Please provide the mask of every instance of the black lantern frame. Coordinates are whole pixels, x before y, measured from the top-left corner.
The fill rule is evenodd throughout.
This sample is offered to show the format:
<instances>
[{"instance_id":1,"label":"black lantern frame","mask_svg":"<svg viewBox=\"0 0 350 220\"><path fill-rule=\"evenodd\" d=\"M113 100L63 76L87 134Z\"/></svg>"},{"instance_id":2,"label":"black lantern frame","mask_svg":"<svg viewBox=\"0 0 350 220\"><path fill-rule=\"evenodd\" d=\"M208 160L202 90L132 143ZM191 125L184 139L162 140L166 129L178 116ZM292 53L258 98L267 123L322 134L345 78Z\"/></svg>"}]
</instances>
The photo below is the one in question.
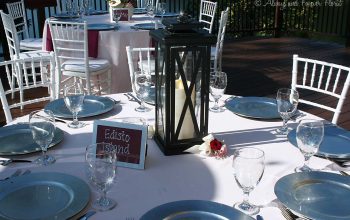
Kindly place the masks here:
<instances>
[{"instance_id":1,"label":"black lantern frame","mask_svg":"<svg viewBox=\"0 0 350 220\"><path fill-rule=\"evenodd\" d=\"M194 145L202 142L202 138L207 135L208 131L209 88L210 64L210 57L211 45L215 44L216 37L202 30L183 33L173 33L166 30L154 30L149 32L155 45L156 102L155 123L155 140L162 151L166 155L182 154L185 150ZM179 91L183 91L182 95Z\"/></svg>"}]
</instances>

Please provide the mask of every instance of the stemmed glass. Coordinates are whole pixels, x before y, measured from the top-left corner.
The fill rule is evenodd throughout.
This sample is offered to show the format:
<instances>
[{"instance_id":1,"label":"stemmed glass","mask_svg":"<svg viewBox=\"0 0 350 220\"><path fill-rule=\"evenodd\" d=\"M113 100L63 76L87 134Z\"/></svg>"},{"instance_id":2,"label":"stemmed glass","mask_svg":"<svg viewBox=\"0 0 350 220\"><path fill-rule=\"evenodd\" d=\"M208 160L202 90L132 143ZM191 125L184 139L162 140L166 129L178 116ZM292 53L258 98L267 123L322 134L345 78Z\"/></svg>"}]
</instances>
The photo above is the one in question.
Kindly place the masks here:
<instances>
[{"instance_id":1,"label":"stemmed glass","mask_svg":"<svg viewBox=\"0 0 350 220\"><path fill-rule=\"evenodd\" d=\"M72 1L74 0L67 0L65 1L67 14L71 16L73 15L73 2Z\"/></svg>"},{"instance_id":2,"label":"stemmed glass","mask_svg":"<svg viewBox=\"0 0 350 220\"><path fill-rule=\"evenodd\" d=\"M296 138L298 147L304 157L304 166L295 168L296 173L297 172L312 171L312 170L308 165L309 160L318 150L321 143L323 139L324 133L324 125L322 121L310 119L304 119L299 122L299 123L296 130Z\"/></svg>"},{"instance_id":3,"label":"stemmed glass","mask_svg":"<svg viewBox=\"0 0 350 220\"><path fill-rule=\"evenodd\" d=\"M161 19L163 22L163 17L166 12L167 6L166 8L166 3L159 3L158 6L158 11L161 15Z\"/></svg>"},{"instance_id":4,"label":"stemmed glass","mask_svg":"<svg viewBox=\"0 0 350 220\"><path fill-rule=\"evenodd\" d=\"M108 191L112 187L115 182L116 177L117 173L117 161L116 152L113 146L107 143L95 143L97 144L88 145L86 149L85 159L87 168L86 172L88 179L93 187L94 187L100 192L100 196L97 200L93 202L92 206L97 210L101 211L105 211L113 209L118 203L112 199L107 197L106 195Z\"/></svg>"},{"instance_id":5,"label":"stemmed glass","mask_svg":"<svg viewBox=\"0 0 350 220\"><path fill-rule=\"evenodd\" d=\"M89 0L81 0L83 1L82 4L84 12L85 15L88 16L90 12L89 4Z\"/></svg>"},{"instance_id":6,"label":"stemmed glass","mask_svg":"<svg viewBox=\"0 0 350 220\"><path fill-rule=\"evenodd\" d=\"M257 214L260 210L259 206L254 205L249 202L249 195L251 191L255 188L260 181L263 175L264 171L264 152L261 150L256 148L252 148L242 148L235 151L233 157L233 171L235 179L238 185L243 191L244 196L243 201L234 205L235 208L247 214L252 215Z\"/></svg>"},{"instance_id":7,"label":"stemmed glass","mask_svg":"<svg viewBox=\"0 0 350 220\"><path fill-rule=\"evenodd\" d=\"M84 90L81 84L76 82L77 83L75 83L71 85L65 86L64 91L64 101L67 107L72 113L73 117L73 121L67 125L69 126L67 127L74 128L80 128L84 126L85 126L85 124L81 122L79 122L77 117L78 113L82 110L85 94Z\"/></svg>"},{"instance_id":8,"label":"stemmed glass","mask_svg":"<svg viewBox=\"0 0 350 220\"><path fill-rule=\"evenodd\" d=\"M150 18L153 24L153 22L155 23L154 19L155 15L155 8L152 4L148 4L146 10L147 8L147 14Z\"/></svg>"},{"instance_id":9,"label":"stemmed glass","mask_svg":"<svg viewBox=\"0 0 350 220\"><path fill-rule=\"evenodd\" d=\"M41 156L34 161L34 162L45 166L51 164L55 162L55 158L52 156L46 154L48 146L49 146L53 139L55 130L55 120L53 112L49 110L39 110L37 111L31 112L29 116L29 123L31 132L34 140L41 148L42 152L42 156Z\"/></svg>"},{"instance_id":10,"label":"stemmed glass","mask_svg":"<svg viewBox=\"0 0 350 220\"><path fill-rule=\"evenodd\" d=\"M284 135L288 134L288 128L287 123L288 121L295 112L296 111L299 99L299 95L297 91L292 89L286 88L280 88L277 93L277 98L276 96L278 112L283 120L283 124L282 127L278 128L276 131L277 134Z\"/></svg>"},{"instance_id":11,"label":"stemmed glass","mask_svg":"<svg viewBox=\"0 0 350 220\"><path fill-rule=\"evenodd\" d=\"M151 75L140 72L142 71L138 71L134 73L134 84L137 97L139 98L141 102L140 104L141 105L134 109L139 112L147 112L151 110L151 108L145 106L145 98L148 97L151 89L152 84L151 79Z\"/></svg>"},{"instance_id":12,"label":"stemmed glass","mask_svg":"<svg viewBox=\"0 0 350 220\"><path fill-rule=\"evenodd\" d=\"M225 72L212 72L210 76L210 92L213 97L215 101L215 105L210 108L210 111L215 112L223 112L224 110L218 103L219 99L221 98L225 91L227 84L227 76Z\"/></svg>"},{"instance_id":13,"label":"stemmed glass","mask_svg":"<svg viewBox=\"0 0 350 220\"><path fill-rule=\"evenodd\" d=\"M119 21L121 17L121 14L116 11L115 10L113 16L113 20L118 26Z\"/></svg>"}]
</instances>

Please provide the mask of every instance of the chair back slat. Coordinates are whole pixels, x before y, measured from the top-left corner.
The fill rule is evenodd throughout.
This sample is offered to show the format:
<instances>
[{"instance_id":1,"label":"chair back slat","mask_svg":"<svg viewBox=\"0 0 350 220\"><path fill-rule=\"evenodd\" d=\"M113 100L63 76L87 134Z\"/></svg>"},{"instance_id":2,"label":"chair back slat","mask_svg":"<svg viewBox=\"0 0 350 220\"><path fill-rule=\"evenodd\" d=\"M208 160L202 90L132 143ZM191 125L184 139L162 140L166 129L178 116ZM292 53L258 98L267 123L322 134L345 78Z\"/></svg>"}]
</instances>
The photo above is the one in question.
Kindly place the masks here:
<instances>
[{"instance_id":1,"label":"chair back slat","mask_svg":"<svg viewBox=\"0 0 350 220\"><path fill-rule=\"evenodd\" d=\"M336 105L332 105L331 103L319 103L319 99L309 100L311 96L307 97L299 96L299 102L302 103L320 108L333 112L332 123L336 124L338 120L347 92L349 88L350 76L350 68L340 65L317 60L299 57L298 55L294 55L293 58L292 83L292 88L298 90L307 90L311 91L316 94L323 94L320 96L330 96L337 99ZM299 71L298 64L304 62L303 71ZM308 66L309 64L312 65L311 73L309 73ZM298 77L302 78L301 82L298 81ZM300 73L303 76L299 76Z\"/></svg>"}]
</instances>

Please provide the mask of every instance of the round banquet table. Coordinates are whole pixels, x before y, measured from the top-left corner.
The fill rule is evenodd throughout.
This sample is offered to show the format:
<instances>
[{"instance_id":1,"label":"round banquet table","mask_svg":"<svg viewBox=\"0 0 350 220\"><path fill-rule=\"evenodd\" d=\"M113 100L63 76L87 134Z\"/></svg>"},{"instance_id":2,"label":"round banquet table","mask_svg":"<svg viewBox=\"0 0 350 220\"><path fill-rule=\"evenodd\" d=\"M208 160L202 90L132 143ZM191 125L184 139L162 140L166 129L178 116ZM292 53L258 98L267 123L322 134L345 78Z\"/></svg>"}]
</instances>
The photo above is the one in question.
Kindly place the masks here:
<instances>
[{"instance_id":1,"label":"round banquet table","mask_svg":"<svg viewBox=\"0 0 350 220\"><path fill-rule=\"evenodd\" d=\"M112 88L111 93L127 92L132 91L126 52L126 46L137 47L150 47L150 38L148 30L135 30L131 28L134 25L140 23L147 23L151 21L147 15L142 14L140 15L133 15L130 21L119 21L119 28L114 30L107 30L99 31L98 36L98 47L97 58L108 59L112 66ZM111 24L109 14L85 16L82 18L89 24ZM46 31L47 25L44 24L43 39L46 39ZM46 40L43 40L43 49L46 50Z\"/></svg>"},{"instance_id":2,"label":"round banquet table","mask_svg":"<svg viewBox=\"0 0 350 220\"><path fill-rule=\"evenodd\" d=\"M277 180L286 175L294 172L294 168L303 164L303 157L299 150L287 141L286 137L279 137L272 133L278 127L282 125L281 121L273 121L253 120L236 115L227 109L221 113L209 113L209 132L214 134L219 140L224 140L229 149L229 157L219 160L212 157L205 157L198 154L188 154L172 156L164 156L153 139L148 139L148 149L144 170L139 170L128 168L118 167L117 182L108 193L108 196L113 198L118 202L118 206L110 211L96 213L89 219L124 219L129 218L138 219L149 210L162 204L180 200L208 200L232 206L236 202L242 201L242 192L235 181L232 172L232 153L236 147L255 147L261 149L265 152L265 171L260 183L251 193L250 198L252 203L262 206L259 214L266 219L284 219L280 211L277 207L278 202L274 193L274 186ZM0 179L8 176L17 169L29 169L33 172L60 172L73 175L87 181L84 171L84 157L85 147L92 142L92 128L94 120L100 119L113 121L117 118L132 117L144 117L150 125L154 123L154 110L147 113L139 113L133 110L138 104L129 100L122 94L115 94L110 96L121 101L112 111L95 117L83 119L87 125L80 129L70 129L64 123L56 122L57 126L64 131L64 138L62 142L47 151L58 160L53 165L42 167L34 164L14 163L7 166L0 166ZM335 167L327 160L317 157L311 157L310 162L311 168L337 173ZM33 160L39 156L40 152L14 157L18 159L28 159ZM28 115L17 119L12 123L24 122L28 121ZM90 204L73 219L91 208ZM91 201L96 198L97 193L93 191ZM295 127L297 122L289 122L289 126ZM310 114L304 117L316 118Z\"/></svg>"}]
</instances>

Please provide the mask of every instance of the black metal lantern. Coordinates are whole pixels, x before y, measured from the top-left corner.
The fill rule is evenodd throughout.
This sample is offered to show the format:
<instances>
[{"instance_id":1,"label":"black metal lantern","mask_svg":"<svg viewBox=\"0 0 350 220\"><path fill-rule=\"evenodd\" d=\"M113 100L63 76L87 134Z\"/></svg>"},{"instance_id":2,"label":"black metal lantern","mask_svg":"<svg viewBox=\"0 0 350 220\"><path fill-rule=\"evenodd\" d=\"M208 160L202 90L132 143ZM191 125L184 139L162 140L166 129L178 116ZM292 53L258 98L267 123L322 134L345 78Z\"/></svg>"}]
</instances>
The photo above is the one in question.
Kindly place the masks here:
<instances>
[{"instance_id":1,"label":"black metal lantern","mask_svg":"<svg viewBox=\"0 0 350 220\"><path fill-rule=\"evenodd\" d=\"M166 26L164 30L154 30L149 33L155 44L155 49L156 99L156 110L155 139L162 152L167 155L181 154L187 149L195 144L201 143L203 137L207 135L208 131L209 80L210 68L210 57L211 45L215 44L215 36L209 34L201 29L202 25L197 21L181 17L180 18L164 19L163 24Z\"/></svg>"}]
</instances>

